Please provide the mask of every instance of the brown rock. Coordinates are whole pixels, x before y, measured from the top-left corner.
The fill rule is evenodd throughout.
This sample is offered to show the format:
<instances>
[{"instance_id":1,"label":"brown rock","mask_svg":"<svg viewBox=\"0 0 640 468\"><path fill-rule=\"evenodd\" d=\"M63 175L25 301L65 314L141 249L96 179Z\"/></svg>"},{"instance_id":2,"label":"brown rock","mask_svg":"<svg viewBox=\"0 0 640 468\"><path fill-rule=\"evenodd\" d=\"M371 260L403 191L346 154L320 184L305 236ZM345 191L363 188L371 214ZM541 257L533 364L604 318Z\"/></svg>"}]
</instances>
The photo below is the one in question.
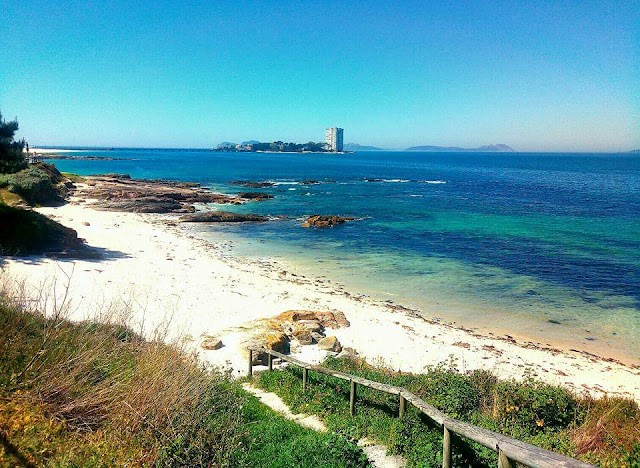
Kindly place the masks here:
<instances>
[{"instance_id":1,"label":"brown rock","mask_svg":"<svg viewBox=\"0 0 640 468\"><path fill-rule=\"evenodd\" d=\"M324 331L324 327L319 321L315 320L300 320L298 323L303 327L310 332L322 333Z\"/></svg>"},{"instance_id":2,"label":"brown rock","mask_svg":"<svg viewBox=\"0 0 640 468\"><path fill-rule=\"evenodd\" d=\"M311 334L311 331L302 325L296 323L293 328L293 335L296 339L301 345L309 345L313 344L313 338Z\"/></svg>"},{"instance_id":3,"label":"brown rock","mask_svg":"<svg viewBox=\"0 0 640 468\"><path fill-rule=\"evenodd\" d=\"M264 336L263 342L263 346L268 349L283 353L288 352L288 348L289 340L287 336L284 332L272 331Z\"/></svg>"},{"instance_id":4,"label":"brown rock","mask_svg":"<svg viewBox=\"0 0 640 468\"><path fill-rule=\"evenodd\" d=\"M335 336L330 336L322 339L318 342L318 346L320 349L338 353L342 350L341 344Z\"/></svg>"},{"instance_id":5,"label":"brown rock","mask_svg":"<svg viewBox=\"0 0 640 468\"><path fill-rule=\"evenodd\" d=\"M273 320L277 322L288 322L292 323L297 322L317 322L324 328L336 328L349 327L350 323L342 312L338 311L317 311L295 310L290 310L282 313L275 317Z\"/></svg>"},{"instance_id":6,"label":"brown rock","mask_svg":"<svg viewBox=\"0 0 640 468\"><path fill-rule=\"evenodd\" d=\"M356 218L350 217L345 217L334 215L313 215L308 217L302 225L304 227L312 227L321 228L332 227L336 225L345 223L345 222L354 220Z\"/></svg>"},{"instance_id":7,"label":"brown rock","mask_svg":"<svg viewBox=\"0 0 640 468\"><path fill-rule=\"evenodd\" d=\"M219 349L224 346L223 345L222 341L218 339L211 337L209 337L204 340L201 344L201 348L205 349L206 350L215 350Z\"/></svg>"},{"instance_id":8,"label":"brown rock","mask_svg":"<svg viewBox=\"0 0 640 468\"><path fill-rule=\"evenodd\" d=\"M296 310L288 310L277 315L274 319L281 322L296 322L302 320L317 320L316 312L312 311Z\"/></svg>"},{"instance_id":9,"label":"brown rock","mask_svg":"<svg viewBox=\"0 0 640 468\"><path fill-rule=\"evenodd\" d=\"M326 328L341 328L350 326L350 322L346 318L343 312L337 311L323 311L321 312L316 312L316 316L319 322Z\"/></svg>"}]
</instances>

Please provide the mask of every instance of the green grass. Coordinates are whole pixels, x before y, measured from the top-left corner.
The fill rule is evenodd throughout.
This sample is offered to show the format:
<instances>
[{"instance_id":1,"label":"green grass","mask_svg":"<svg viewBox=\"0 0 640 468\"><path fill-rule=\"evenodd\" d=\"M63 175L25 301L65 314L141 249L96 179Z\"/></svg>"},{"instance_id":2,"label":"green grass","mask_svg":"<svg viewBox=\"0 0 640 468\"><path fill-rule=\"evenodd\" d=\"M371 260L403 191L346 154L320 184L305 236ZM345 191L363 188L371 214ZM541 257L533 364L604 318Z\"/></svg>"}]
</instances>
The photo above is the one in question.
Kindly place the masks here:
<instances>
[{"instance_id":1,"label":"green grass","mask_svg":"<svg viewBox=\"0 0 640 468\"><path fill-rule=\"evenodd\" d=\"M76 174L72 173L65 172L61 172L62 176L74 183L82 183L86 181L86 178Z\"/></svg>"},{"instance_id":2,"label":"green grass","mask_svg":"<svg viewBox=\"0 0 640 468\"><path fill-rule=\"evenodd\" d=\"M369 465L361 450L347 437L330 433L319 433L303 428L268 409L224 373L203 369L196 359L174 346L157 341L146 341L124 325L85 322L73 323L62 319L56 314L45 318L36 311L26 310L8 297L16 293L7 289L0 293L0 468L24 465L70 467L145 466L164 466L359 467Z\"/></svg>"},{"instance_id":3,"label":"green grass","mask_svg":"<svg viewBox=\"0 0 640 468\"><path fill-rule=\"evenodd\" d=\"M401 374L373 367L359 360L329 358L322 365L376 381L404 387L439 409L451 416L565 455L575 457L604 466L637 467L640 462L640 410L635 402L620 398L601 399L579 398L563 388L552 386L527 377L523 382L501 381L486 371L462 374L446 366L432 368L423 374ZM356 417L349 417L349 383L310 371L310 385L304 394L301 388L301 370L292 366L285 369L259 375L256 382L264 389L278 394L295 411L319 415L331 430L355 438L368 437L386 445L391 453L403 455L411 466L441 466L442 431L410 406L403 420L397 417L399 406L397 398L371 389L358 387ZM453 461L455 466L495 466L497 460L494 452L471 442L458 441L454 447Z\"/></svg>"}]
</instances>

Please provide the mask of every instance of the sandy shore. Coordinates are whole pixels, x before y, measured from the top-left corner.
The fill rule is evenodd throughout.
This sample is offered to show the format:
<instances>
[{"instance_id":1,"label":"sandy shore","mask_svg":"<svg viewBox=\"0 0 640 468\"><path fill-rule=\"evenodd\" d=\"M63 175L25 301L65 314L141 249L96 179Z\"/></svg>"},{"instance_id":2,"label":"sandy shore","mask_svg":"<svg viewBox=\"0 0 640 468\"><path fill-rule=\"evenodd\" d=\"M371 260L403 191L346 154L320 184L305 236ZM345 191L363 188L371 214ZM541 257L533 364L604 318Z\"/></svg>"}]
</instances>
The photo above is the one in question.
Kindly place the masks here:
<instances>
[{"instance_id":1,"label":"sandy shore","mask_svg":"<svg viewBox=\"0 0 640 468\"><path fill-rule=\"evenodd\" d=\"M78 202L55 208L43 208L39 211L74 229L91 246L100 249L104 258L98 261L58 260L37 258L7 259L2 267L11 278L24 281L29 295L53 307L55 297L58 305L65 295L71 319L80 319L126 313L130 323L148 335L157 328L168 339L181 339L210 364L228 368L237 376L246 372L246 363L240 351L251 321L271 317L290 309L342 311L351 323L350 327L329 331L345 346L353 347L371 363L384 365L396 370L419 372L430 366L452 361L460 370L487 369L504 378L522 378L528 373L544 381L597 395L626 395L640 401L640 369L584 353L546 348L533 343L520 343L509 337L486 336L448 324L427 320L400 306L378 301L344 289L324 278L308 278L293 274L286 264L267 258L250 260L231 256L229 242L211 243L199 238L183 225L176 225L168 215L147 215L98 211ZM222 349L206 351L199 346L204 336L222 338ZM320 360L323 354L314 346L302 346L299 357L306 360Z\"/></svg>"}]
</instances>

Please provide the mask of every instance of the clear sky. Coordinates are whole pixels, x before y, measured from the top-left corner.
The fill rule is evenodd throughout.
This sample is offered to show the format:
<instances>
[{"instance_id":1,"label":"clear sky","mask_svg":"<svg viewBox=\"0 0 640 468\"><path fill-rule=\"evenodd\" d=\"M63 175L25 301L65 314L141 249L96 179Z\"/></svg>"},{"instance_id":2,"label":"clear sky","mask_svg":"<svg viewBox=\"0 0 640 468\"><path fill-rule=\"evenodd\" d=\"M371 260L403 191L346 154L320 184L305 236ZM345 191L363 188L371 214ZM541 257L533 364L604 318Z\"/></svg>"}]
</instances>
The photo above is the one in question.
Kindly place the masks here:
<instances>
[{"instance_id":1,"label":"clear sky","mask_svg":"<svg viewBox=\"0 0 640 468\"><path fill-rule=\"evenodd\" d=\"M640 0L577 1L312 1L103 1L68 2L0 0L0 36L3 50L0 60L0 111L8 118L18 117L21 135L33 144L52 145L211 147L222 141L262 140L323 141L326 126L345 127L345 141L397 149L419 144L473 146L502 142L522 151L616 151L640 148Z\"/></svg>"}]
</instances>

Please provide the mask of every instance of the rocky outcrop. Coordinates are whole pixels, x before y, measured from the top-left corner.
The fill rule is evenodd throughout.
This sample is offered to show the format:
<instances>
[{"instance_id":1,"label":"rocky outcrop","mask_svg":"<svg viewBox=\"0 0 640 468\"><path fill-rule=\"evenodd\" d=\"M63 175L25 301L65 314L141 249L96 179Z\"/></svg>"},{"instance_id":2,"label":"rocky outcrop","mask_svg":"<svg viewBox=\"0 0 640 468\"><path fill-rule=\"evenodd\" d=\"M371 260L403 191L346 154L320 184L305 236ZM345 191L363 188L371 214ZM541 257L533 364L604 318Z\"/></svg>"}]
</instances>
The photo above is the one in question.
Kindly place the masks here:
<instances>
[{"instance_id":1,"label":"rocky outcrop","mask_svg":"<svg viewBox=\"0 0 640 468\"><path fill-rule=\"evenodd\" d=\"M257 349L263 347L287 354L292 347L311 345L320 342L326 338L324 333L326 328L338 328L351 326L349 322L341 311L332 311L288 310L271 319L262 319L245 325L245 329L249 330L249 335L241 342L241 352L247 354L247 348ZM265 352L253 351L252 358L254 364L267 364L267 356ZM330 340L330 344L327 349L338 351L342 349L339 342L337 344Z\"/></svg>"},{"instance_id":2,"label":"rocky outcrop","mask_svg":"<svg viewBox=\"0 0 640 468\"><path fill-rule=\"evenodd\" d=\"M150 213L189 213L195 211L194 203L240 204L246 201L241 198L212 192L202 188L198 183L139 179L133 179L127 174L105 174L87 178L86 183L90 188L79 188L81 192L86 191L85 198L98 199L94 206L99 209L110 211L120 211Z\"/></svg>"},{"instance_id":3,"label":"rocky outcrop","mask_svg":"<svg viewBox=\"0 0 640 468\"><path fill-rule=\"evenodd\" d=\"M333 226L345 223L345 222L354 220L356 218L350 217L345 217L334 215L313 215L308 217L302 225L304 227L311 227L320 228L333 227Z\"/></svg>"},{"instance_id":4,"label":"rocky outcrop","mask_svg":"<svg viewBox=\"0 0 640 468\"><path fill-rule=\"evenodd\" d=\"M235 213L222 211L213 211L209 212L200 212L180 217L180 222L206 222L210 223L231 222L235 223L240 222L261 222L268 221L268 218L260 215Z\"/></svg>"},{"instance_id":5,"label":"rocky outcrop","mask_svg":"<svg viewBox=\"0 0 640 468\"><path fill-rule=\"evenodd\" d=\"M341 353L342 347L338 339L334 336L329 336L322 339L318 342L318 346L320 349L337 353Z\"/></svg>"},{"instance_id":6,"label":"rocky outcrop","mask_svg":"<svg viewBox=\"0 0 640 468\"><path fill-rule=\"evenodd\" d=\"M262 201L271 199L275 198L272 195L260 192L241 192L236 195L240 198L247 200Z\"/></svg>"},{"instance_id":7,"label":"rocky outcrop","mask_svg":"<svg viewBox=\"0 0 640 468\"><path fill-rule=\"evenodd\" d=\"M290 322L288 323L299 322L304 324L307 323L315 323L319 324L323 327L321 331L325 328L334 328L349 327L350 323L346 318L343 312L337 311L319 311L297 310L288 310L276 316L273 320L284 323ZM319 330L311 330L315 332Z\"/></svg>"}]
</instances>

